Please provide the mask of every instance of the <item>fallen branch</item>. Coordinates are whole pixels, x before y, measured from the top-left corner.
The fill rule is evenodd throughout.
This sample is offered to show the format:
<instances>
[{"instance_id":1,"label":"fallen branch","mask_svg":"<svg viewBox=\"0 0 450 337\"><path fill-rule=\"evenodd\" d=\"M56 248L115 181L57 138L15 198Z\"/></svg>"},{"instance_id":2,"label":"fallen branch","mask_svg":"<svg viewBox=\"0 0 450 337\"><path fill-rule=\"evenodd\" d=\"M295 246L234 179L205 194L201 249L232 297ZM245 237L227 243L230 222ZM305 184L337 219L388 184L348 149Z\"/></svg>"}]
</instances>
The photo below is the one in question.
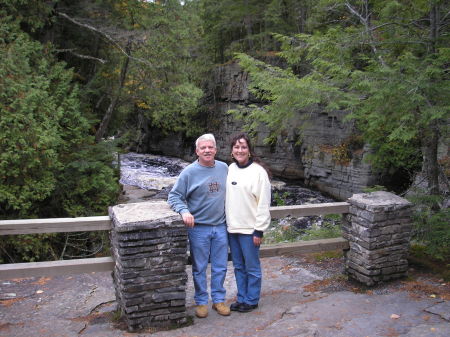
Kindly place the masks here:
<instances>
[{"instance_id":1,"label":"fallen branch","mask_svg":"<svg viewBox=\"0 0 450 337\"><path fill-rule=\"evenodd\" d=\"M60 53L67 52L77 57L84 59L89 59L97 61L103 64L107 63L107 61L103 59L94 57L93 56L80 54L75 52L76 49L56 49L56 52Z\"/></svg>"},{"instance_id":2,"label":"fallen branch","mask_svg":"<svg viewBox=\"0 0 450 337\"><path fill-rule=\"evenodd\" d=\"M153 65L149 62L143 59L133 57L126 52L116 40L111 37L111 36L95 27L89 24L81 22L75 19L64 13L60 12L56 12L56 14L75 24L79 26L95 32L99 34L107 40L123 54L128 58L138 62L146 64L150 66L152 66Z\"/></svg>"}]
</instances>

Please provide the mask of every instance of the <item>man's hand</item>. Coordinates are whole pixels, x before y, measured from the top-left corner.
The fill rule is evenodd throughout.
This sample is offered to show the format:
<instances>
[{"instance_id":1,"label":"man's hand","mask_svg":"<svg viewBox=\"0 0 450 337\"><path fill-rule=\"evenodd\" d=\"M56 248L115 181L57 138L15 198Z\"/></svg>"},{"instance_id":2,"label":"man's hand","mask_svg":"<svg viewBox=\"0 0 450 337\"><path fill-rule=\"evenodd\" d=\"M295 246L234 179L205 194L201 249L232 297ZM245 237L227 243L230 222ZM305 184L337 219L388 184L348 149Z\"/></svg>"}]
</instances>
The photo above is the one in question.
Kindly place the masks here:
<instances>
[{"instance_id":1,"label":"man's hand","mask_svg":"<svg viewBox=\"0 0 450 337\"><path fill-rule=\"evenodd\" d=\"M184 223L187 227L192 228L194 227L194 218L192 214L188 212L184 213L181 214Z\"/></svg>"},{"instance_id":2,"label":"man's hand","mask_svg":"<svg viewBox=\"0 0 450 337\"><path fill-rule=\"evenodd\" d=\"M258 236L253 236L253 242L255 246L260 246L262 242L263 238L257 237Z\"/></svg>"}]
</instances>

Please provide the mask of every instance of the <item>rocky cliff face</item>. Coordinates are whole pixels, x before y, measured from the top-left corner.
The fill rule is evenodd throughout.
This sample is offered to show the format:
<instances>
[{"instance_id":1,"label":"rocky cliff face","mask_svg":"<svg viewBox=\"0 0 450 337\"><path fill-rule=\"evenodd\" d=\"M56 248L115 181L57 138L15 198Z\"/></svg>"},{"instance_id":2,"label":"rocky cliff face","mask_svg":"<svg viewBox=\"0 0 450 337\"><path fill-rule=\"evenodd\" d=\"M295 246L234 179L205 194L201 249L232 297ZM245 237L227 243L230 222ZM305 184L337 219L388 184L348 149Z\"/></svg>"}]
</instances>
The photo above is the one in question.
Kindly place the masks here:
<instances>
[{"instance_id":1,"label":"rocky cliff face","mask_svg":"<svg viewBox=\"0 0 450 337\"><path fill-rule=\"evenodd\" d=\"M254 143L255 151L270 168L275 176L287 179L302 180L309 186L314 187L338 199L345 199L356 193L361 192L364 187L378 183L378 177L364 160L369 151L356 135L354 125L349 122L344 122L345 112L326 113L318 109L307 112L297 112L295 118L289 123L290 129L281 131L275 144L265 145L264 140L270 133L264 125L260 126ZM205 117L208 131L216 136L218 148L217 158L227 162L231 161L229 141L233 134L242 131L242 122L226 113L229 109L236 109L240 106L258 102L248 90L249 76L235 62L216 68L208 85L205 103L207 110ZM161 152L166 155L178 156L192 161L195 157L192 141L186 144L180 135L162 138L156 132L152 132L141 145L141 151L150 152Z\"/></svg>"}]
</instances>

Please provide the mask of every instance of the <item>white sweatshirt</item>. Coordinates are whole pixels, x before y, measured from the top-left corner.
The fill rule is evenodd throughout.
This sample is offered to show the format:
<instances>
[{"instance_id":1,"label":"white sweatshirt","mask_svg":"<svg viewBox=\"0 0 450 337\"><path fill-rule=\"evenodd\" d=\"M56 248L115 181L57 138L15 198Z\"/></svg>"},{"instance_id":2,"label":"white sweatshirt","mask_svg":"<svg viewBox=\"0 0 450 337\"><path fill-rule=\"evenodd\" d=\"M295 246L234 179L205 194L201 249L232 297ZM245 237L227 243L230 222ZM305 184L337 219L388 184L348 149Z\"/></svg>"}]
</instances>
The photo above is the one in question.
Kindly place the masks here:
<instances>
[{"instance_id":1,"label":"white sweatshirt","mask_svg":"<svg viewBox=\"0 0 450 337\"><path fill-rule=\"evenodd\" d=\"M232 233L249 234L253 234L255 230L263 233L270 225L271 217L269 208L271 200L271 185L267 173L263 167L255 162L244 168L240 168L233 162L229 167L227 179L226 198L226 215L228 232Z\"/></svg>"}]
</instances>

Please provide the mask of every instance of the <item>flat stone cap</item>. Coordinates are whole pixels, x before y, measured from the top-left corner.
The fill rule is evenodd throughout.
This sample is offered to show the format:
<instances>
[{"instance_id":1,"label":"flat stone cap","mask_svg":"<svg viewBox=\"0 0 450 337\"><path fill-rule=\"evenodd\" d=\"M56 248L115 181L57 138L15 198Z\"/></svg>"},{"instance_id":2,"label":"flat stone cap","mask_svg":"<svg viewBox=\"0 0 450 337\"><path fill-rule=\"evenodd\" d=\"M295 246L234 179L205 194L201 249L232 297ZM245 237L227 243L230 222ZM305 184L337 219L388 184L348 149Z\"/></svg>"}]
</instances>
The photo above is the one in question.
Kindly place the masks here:
<instances>
[{"instance_id":1,"label":"flat stone cap","mask_svg":"<svg viewBox=\"0 0 450 337\"><path fill-rule=\"evenodd\" d=\"M409 201L392 193L384 191L378 191L374 192L368 193L355 194L350 198L348 200L349 203L363 209L374 212L379 212L394 211L402 209L411 207L412 205Z\"/></svg>"},{"instance_id":2,"label":"flat stone cap","mask_svg":"<svg viewBox=\"0 0 450 337\"><path fill-rule=\"evenodd\" d=\"M112 220L112 227L119 232L144 229L146 230L164 227L184 227L184 225L179 214L171 210L166 201L151 201L147 202L120 204L109 208L109 214Z\"/></svg>"}]
</instances>

